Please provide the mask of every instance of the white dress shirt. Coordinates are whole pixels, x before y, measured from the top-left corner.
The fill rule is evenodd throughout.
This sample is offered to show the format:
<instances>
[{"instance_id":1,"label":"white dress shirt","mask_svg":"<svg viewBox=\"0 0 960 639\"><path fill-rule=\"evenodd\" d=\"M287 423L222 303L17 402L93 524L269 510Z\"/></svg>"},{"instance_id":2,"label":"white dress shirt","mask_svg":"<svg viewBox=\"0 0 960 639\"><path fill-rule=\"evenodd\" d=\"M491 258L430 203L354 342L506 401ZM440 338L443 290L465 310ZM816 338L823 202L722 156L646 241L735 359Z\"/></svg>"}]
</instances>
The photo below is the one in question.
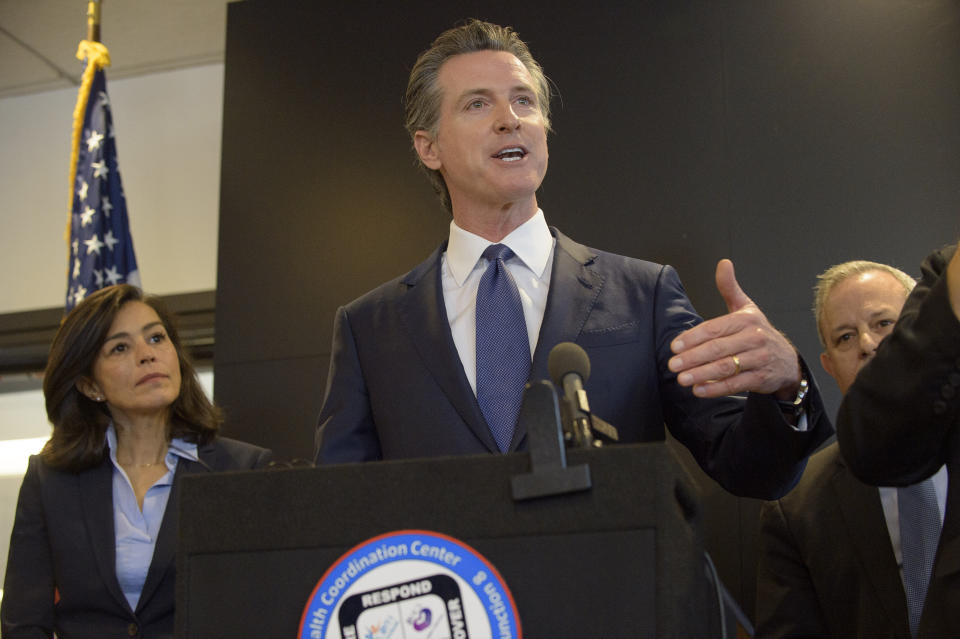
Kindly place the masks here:
<instances>
[{"instance_id":1,"label":"white dress shirt","mask_svg":"<svg viewBox=\"0 0 960 639\"><path fill-rule=\"evenodd\" d=\"M441 270L443 297L453 339L466 375L472 389L476 394L476 296L479 283L488 262L481 254L493 242L464 230L451 221L448 246L442 257ZM518 288L530 343L530 353L534 353L547 302L555 240L550 232L541 209L533 217L513 231L499 242L509 247L515 255L505 263Z\"/></svg>"}]
</instances>

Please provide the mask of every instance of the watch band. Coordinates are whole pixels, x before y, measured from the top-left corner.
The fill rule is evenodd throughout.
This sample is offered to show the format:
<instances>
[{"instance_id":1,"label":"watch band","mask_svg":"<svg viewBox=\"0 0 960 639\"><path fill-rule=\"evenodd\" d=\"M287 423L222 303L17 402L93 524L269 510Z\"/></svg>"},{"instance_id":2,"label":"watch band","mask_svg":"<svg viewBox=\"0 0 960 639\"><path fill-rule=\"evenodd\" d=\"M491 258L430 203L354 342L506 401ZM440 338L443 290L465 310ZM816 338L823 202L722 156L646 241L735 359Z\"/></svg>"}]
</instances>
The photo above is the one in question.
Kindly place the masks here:
<instances>
[{"instance_id":1,"label":"watch band","mask_svg":"<svg viewBox=\"0 0 960 639\"><path fill-rule=\"evenodd\" d=\"M793 400L776 400L784 413L792 415L798 419L805 411L805 400L809 391L809 382L804 376L800 381L799 387L796 396Z\"/></svg>"}]
</instances>

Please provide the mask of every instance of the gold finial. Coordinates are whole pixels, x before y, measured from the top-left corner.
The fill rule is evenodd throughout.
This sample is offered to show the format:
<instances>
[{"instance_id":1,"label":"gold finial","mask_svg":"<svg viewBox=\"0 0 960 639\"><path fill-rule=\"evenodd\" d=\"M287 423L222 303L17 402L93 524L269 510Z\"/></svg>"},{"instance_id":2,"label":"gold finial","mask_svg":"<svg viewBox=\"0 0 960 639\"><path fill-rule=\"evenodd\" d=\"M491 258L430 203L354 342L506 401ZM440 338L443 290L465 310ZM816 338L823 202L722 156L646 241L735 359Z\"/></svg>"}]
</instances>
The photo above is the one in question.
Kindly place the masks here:
<instances>
[{"instance_id":1,"label":"gold finial","mask_svg":"<svg viewBox=\"0 0 960 639\"><path fill-rule=\"evenodd\" d=\"M87 40L95 42L100 42L100 31L101 9L100 4L101 0L89 0L88 4L87 15L88 33Z\"/></svg>"}]
</instances>

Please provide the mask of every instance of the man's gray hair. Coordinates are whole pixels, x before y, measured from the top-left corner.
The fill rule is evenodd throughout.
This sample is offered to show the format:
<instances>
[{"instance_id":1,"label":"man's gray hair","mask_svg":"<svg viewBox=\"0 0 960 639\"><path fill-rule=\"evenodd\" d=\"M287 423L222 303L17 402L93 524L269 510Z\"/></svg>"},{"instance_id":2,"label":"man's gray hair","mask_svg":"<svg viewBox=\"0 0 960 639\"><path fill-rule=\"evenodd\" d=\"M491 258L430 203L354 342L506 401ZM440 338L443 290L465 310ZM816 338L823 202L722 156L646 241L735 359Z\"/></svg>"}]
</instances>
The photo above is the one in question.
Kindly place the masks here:
<instances>
[{"instance_id":1,"label":"man's gray hair","mask_svg":"<svg viewBox=\"0 0 960 639\"><path fill-rule=\"evenodd\" d=\"M814 287L814 304L813 309L819 338L822 346L826 347L826 341L822 326L823 311L826 300L834 287L851 277L870 272L883 272L894 276L903 286L905 291L908 295L916 284L916 280L901 270L885 264L864 260L854 260L834 265L816 277L818 282Z\"/></svg>"}]
</instances>

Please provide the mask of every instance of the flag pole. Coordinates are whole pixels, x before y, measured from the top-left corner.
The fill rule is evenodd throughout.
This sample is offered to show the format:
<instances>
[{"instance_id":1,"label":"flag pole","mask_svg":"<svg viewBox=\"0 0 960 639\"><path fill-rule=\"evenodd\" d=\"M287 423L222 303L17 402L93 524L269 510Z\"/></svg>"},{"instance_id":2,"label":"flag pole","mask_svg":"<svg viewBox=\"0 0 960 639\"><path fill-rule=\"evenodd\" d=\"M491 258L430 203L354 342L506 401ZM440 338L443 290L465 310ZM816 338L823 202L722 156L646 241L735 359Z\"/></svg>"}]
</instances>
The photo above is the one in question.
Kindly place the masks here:
<instances>
[{"instance_id":1,"label":"flag pole","mask_svg":"<svg viewBox=\"0 0 960 639\"><path fill-rule=\"evenodd\" d=\"M89 0L87 12L87 23L88 27L87 36L87 41L97 42L101 41L100 27L101 11L101 0Z\"/></svg>"},{"instance_id":2,"label":"flag pole","mask_svg":"<svg viewBox=\"0 0 960 639\"><path fill-rule=\"evenodd\" d=\"M71 224L77 160L81 129L93 76L97 69L110 65L109 51L100 43L101 0L89 0L87 12L88 38L80 43L77 54L78 60L86 60L87 64L82 75L78 97L74 112L69 176L70 184L70 211L65 234L65 238L68 243L68 250Z\"/></svg>"}]
</instances>

